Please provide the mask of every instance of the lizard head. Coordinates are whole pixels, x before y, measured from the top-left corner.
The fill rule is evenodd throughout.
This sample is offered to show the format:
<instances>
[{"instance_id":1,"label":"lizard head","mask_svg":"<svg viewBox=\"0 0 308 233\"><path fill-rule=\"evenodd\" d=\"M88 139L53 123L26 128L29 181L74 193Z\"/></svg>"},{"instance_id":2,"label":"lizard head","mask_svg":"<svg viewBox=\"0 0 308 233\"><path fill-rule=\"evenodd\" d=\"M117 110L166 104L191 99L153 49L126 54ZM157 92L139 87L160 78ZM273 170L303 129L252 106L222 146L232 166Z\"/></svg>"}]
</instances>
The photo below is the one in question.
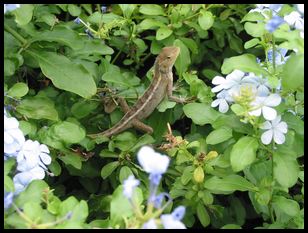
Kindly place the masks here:
<instances>
[{"instance_id":1,"label":"lizard head","mask_svg":"<svg viewBox=\"0 0 308 233\"><path fill-rule=\"evenodd\" d=\"M160 71L166 72L170 72L180 52L180 48L175 46L172 46L168 47L164 47L158 56L156 60L156 61L159 66Z\"/></svg>"}]
</instances>

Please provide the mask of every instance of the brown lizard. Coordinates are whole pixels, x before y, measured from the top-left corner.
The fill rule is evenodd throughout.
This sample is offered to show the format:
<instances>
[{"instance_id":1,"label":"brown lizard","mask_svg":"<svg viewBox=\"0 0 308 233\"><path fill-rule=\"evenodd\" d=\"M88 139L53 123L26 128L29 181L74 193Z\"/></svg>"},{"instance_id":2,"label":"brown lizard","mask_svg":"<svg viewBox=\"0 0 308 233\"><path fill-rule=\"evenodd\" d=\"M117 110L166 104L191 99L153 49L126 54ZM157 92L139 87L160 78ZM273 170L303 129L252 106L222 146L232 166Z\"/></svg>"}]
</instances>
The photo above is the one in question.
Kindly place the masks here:
<instances>
[{"instance_id":1,"label":"brown lizard","mask_svg":"<svg viewBox=\"0 0 308 233\"><path fill-rule=\"evenodd\" d=\"M134 106L130 108L123 97L119 97L119 102L120 106L125 114L120 121L111 128L107 130L100 133L87 135L92 138L94 138L101 136L105 136L110 137L123 131L129 128L134 127L151 134L154 131L151 127L141 122L141 120L149 116L154 110L157 106L164 98L167 94L169 99L178 103L183 103L186 101L183 99L172 95L173 83L173 79L172 68L180 52L180 47L170 46L172 47L164 47L160 53L157 57L154 64L154 76L152 82L145 92L137 101Z\"/></svg>"}]
</instances>

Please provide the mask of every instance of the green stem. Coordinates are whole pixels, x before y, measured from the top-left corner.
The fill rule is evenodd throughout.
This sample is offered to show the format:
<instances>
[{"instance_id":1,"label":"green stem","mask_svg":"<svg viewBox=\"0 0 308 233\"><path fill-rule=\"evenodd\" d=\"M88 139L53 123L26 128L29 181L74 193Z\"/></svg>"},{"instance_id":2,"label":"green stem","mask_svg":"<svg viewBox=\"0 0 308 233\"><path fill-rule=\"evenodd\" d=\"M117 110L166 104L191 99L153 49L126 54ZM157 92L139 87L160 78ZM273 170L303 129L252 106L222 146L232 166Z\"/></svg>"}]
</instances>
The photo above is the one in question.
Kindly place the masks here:
<instances>
[{"instance_id":1,"label":"green stem","mask_svg":"<svg viewBox=\"0 0 308 233\"><path fill-rule=\"evenodd\" d=\"M4 25L4 29L12 35L20 42L21 42L22 46L25 46L27 44L27 40L25 39L17 32L8 25L5 23Z\"/></svg>"},{"instance_id":2,"label":"green stem","mask_svg":"<svg viewBox=\"0 0 308 233\"><path fill-rule=\"evenodd\" d=\"M276 73L276 68L275 59L276 49L275 42L275 38L272 34L272 39L273 51L273 55L272 53L273 58L271 59L273 59L273 63L274 73Z\"/></svg>"},{"instance_id":3,"label":"green stem","mask_svg":"<svg viewBox=\"0 0 308 233\"><path fill-rule=\"evenodd\" d=\"M116 55L112 61L111 64L115 64L114 63L117 59L121 53L122 52L122 48L121 48Z\"/></svg>"}]
</instances>

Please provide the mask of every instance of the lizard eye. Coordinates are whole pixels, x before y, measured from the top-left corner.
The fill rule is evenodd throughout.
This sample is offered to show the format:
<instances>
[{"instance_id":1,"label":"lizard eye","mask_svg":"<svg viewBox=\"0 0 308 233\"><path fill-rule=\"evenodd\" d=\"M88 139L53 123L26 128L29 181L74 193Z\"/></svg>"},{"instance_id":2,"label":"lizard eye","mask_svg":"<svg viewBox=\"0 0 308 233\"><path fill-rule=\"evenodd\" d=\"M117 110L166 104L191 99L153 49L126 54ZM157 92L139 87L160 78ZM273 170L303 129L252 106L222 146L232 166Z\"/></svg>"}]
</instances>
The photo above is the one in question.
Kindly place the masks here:
<instances>
[{"instance_id":1,"label":"lizard eye","mask_svg":"<svg viewBox=\"0 0 308 233\"><path fill-rule=\"evenodd\" d=\"M171 56L167 56L167 59L171 59Z\"/></svg>"}]
</instances>

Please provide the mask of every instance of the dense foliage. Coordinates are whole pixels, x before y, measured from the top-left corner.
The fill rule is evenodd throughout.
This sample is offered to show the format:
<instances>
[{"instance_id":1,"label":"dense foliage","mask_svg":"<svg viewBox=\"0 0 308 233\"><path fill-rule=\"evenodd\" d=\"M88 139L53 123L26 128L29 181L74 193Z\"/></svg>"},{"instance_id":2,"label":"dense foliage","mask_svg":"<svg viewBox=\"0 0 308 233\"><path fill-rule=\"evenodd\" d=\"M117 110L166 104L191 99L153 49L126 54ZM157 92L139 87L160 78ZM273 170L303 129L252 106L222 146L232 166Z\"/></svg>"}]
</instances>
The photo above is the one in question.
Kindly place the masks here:
<instances>
[{"instance_id":1,"label":"dense foliage","mask_svg":"<svg viewBox=\"0 0 308 233\"><path fill-rule=\"evenodd\" d=\"M4 148L4 228L244 228L304 228L304 173L303 169L304 121L304 5L280 4L164 4L123 4L113 5L79 4L6 4L4 11ZM88 134L104 131L120 120L124 113L118 108L108 114L104 109L105 99L117 100L117 96L124 97L131 106L143 93L152 80L155 57L165 45L180 47L180 54L175 64L174 75L175 95L191 99L190 103L178 104L165 98L151 115L143 121L155 130L151 136L132 128L110 138L104 137L91 139Z\"/></svg>"}]
</instances>

